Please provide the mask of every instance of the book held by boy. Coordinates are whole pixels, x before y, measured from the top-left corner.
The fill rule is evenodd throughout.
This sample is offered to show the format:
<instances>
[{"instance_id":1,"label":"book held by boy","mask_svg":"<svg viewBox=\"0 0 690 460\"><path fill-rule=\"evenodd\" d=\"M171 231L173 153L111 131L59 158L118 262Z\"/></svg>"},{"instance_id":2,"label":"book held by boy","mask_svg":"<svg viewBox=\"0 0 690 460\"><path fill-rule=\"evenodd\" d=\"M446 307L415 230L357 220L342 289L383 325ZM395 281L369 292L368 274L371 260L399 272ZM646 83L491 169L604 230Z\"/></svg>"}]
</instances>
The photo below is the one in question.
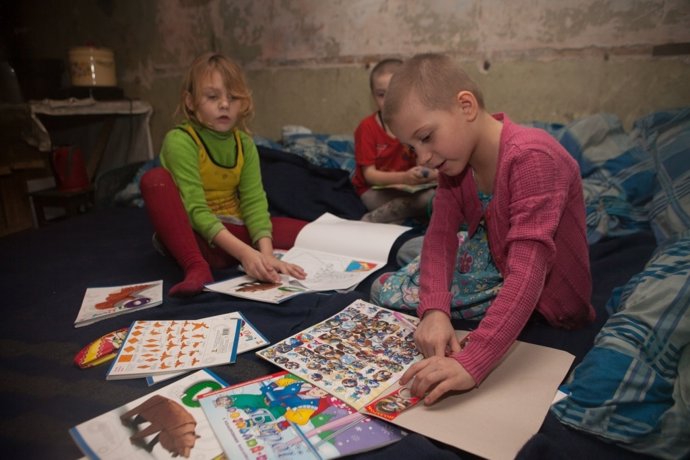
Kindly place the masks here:
<instances>
[{"instance_id":1,"label":"book held by boy","mask_svg":"<svg viewBox=\"0 0 690 460\"><path fill-rule=\"evenodd\" d=\"M362 300L357 300L337 314L280 342L257 352L257 355L298 376L336 397L358 410L396 389L398 380L407 368L423 358L415 347L413 335L417 319L372 304ZM406 322L399 320L402 315Z\"/></svg>"},{"instance_id":2,"label":"book held by boy","mask_svg":"<svg viewBox=\"0 0 690 460\"><path fill-rule=\"evenodd\" d=\"M361 414L340 400L308 382L286 371L276 373L209 393L200 398L201 406L227 458L298 459L332 459L379 448L397 441L404 436L404 432L398 428L380 420Z\"/></svg>"},{"instance_id":3,"label":"book held by boy","mask_svg":"<svg viewBox=\"0 0 690 460\"><path fill-rule=\"evenodd\" d=\"M242 321L230 313L211 317L189 320L163 320L135 321L130 327L127 335L107 375L108 380L146 377L156 374L174 373L235 362Z\"/></svg>"},{"instance_id":4,"label":"book held by boy","mask_svg":"<svg viewBox=\"0 0 690 460\"><path fill-rule=\"evenodd\" d=\"M82 327L112 317L161 305L163 298L163 280L117 286L87 288L74 325L76 327Z\"/></svg>"},{"instance_id":5,"label":"book held by boy","mask_svg":"<svg viewBox=\"0 0 690 460\"><path fill-rule=\"evenodd\" d=\"M69 430L71 436L85 456L91 459L162 459L185 458L204 460L217 458L222 454L222 450L199 404L199 396L219 389L227 385L219 377L207 370L199 370L136 400L77 425Z\"/></svg>"}]
</instances>

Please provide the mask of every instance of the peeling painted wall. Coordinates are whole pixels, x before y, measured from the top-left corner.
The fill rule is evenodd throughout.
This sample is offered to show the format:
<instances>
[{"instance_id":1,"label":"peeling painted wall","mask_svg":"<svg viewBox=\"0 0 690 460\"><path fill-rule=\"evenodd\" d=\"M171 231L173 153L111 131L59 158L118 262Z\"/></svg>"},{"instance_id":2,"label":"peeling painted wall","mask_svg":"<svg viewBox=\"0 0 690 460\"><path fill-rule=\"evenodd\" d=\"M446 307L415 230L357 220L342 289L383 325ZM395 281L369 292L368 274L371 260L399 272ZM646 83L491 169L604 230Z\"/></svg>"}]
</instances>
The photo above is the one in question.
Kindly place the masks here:
<instances>
[{"instance_id":1,"label":"peeling painted wall","mask_svg":"<svg viewBox=\"0 0 690 460\"><path fill-rule=\"evenodd\" d=\"M690 55L653 56L654 47L672 43L690 43L690 2L684 0L317 0L57 0L50 2L23 0L17 9L14 48L23 56L64 58L69 48L89 42L112 48L116 55L118 80L128 96L148 100L155 108L152 126L155 148L173 122L171 116L179 98L179 84L188 63L204 50L215 49L237 58L245 68L256 99L257 113L252 125L254 133L278 139L282 125L301 124L320 132L351 132L361 118L373 109L367 84L369 66L381 57L410 55L429 51L449 53L461 61L484 88L490 110L506 111L516 120L566 121L602 110L618 114L629 126L635 118L654 110L690 104Z\"/></svg>"}]
</instances>

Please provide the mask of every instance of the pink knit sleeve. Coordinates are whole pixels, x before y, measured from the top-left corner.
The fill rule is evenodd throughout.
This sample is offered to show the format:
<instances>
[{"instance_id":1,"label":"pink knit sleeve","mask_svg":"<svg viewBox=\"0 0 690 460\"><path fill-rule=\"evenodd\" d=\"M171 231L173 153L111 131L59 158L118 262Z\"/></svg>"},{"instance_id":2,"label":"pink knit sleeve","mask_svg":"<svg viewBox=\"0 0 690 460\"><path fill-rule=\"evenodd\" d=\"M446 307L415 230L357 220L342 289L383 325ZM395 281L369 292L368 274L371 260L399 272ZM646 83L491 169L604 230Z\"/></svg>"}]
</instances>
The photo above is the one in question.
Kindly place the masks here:
<instances>
[{"instance_id":1,"label":"pink knit sleeve","mask_svg":"<svg viewBox=\"0 0 690 460\"><path fill-rule=\"evenodd\" d=\"M424 240L420 265L420 304L416 312L421 319L427 310L441 310L450 316L450 304L451 298L450 285L455 263L458 246L457 232L463 220L460 199L460 183L458 178L450 178L441 174L439 178L439 183L433 203L433 210L429 226L425 235Z\"/></svg>"}]
</instances>

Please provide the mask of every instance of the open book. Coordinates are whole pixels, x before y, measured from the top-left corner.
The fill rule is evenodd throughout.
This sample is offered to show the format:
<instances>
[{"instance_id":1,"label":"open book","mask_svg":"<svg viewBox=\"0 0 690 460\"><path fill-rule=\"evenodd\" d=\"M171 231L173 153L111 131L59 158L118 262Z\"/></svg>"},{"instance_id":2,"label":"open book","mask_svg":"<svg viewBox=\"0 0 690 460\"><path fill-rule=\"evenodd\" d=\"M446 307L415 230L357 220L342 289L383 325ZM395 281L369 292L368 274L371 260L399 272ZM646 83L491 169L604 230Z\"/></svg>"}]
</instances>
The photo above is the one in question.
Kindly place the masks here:
<instances>
[{"instance_id":1,"label":"open book","mask_svg":"<svg viewBox=\"0 0 690 460\"><path fill-rule=\"evenodd\" d=\"M111 317L157 306L162 304L163 296L162 290L163 284L162 280L118 286L87 288L81 306L74 324L77 327L85 326Z\"/></svg>"},{"instance_id":2,"label":"open book","mask_svg":"<svg viewBox=\"0 0 690 460\"><path fill-rule=\"evenodd\" d=\"M205 285L206 290L269 303L279 303L302 293L313 291L348 290L352 289L369 276L387 264L390 251L397 238L411 228L404 226L343 219L326 212L316 220L306 225L297 236L294 247L280 256L282 260L299 265L306 271L307 277L304 281L283 276L280 283L261 282L246 275Z\"/></svg>"},{"instance_id":3,"label":"open book","mask_svg":"<svg viewBox=\"0 0 690 460\"><path fill-rule=\"evenodd\" d=\"M413 185L402 184L380 185L375 185L370 188L374 189L393 189L410 193L412 194L421 191L437 187L437 182L432 182L428 183Z\"/></svg>"},{"instance_id":4,"label":"open book","mask_svg":"<svg viewBox=\"0 0 690 460\"><path fill-rule=\"evenodd\" d=\"M201 406L228 459L244 458L283 459L332 459L379 448L401 439L405 435L399 428L357 412L337 398L323 391L293 374L283 371L206 394L200 400Z\"/></svg>"}]
</instances>

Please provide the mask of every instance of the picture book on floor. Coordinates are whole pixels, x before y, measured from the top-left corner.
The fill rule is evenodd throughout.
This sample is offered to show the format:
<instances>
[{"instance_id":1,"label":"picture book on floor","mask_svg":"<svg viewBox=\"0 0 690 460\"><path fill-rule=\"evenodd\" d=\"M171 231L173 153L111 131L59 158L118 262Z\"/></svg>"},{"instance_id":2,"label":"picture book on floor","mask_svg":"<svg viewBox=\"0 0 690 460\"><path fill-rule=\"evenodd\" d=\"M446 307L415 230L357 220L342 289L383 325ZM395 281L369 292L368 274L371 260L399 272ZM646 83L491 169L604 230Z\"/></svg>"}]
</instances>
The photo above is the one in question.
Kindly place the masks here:
<instances>
[{"instance_id":1,"label":"picture book on floor","mask_svg":"<svg viewBox=\"0 0 690 460\"><path fill-rule=\"evenodd\" d=\"M281 282L277 283L261 281L245 275L205 285L205 290L230 295L235 297L275 304L280 303L293 297L311 291L285 275L281 275Z\"/></svg>"},{"instance_id":2,"label":"picture book on floor","mask_svg":"<svg viewBox=\"0 0 690 460\"><path fill-rule=\"evenodd\" d=\"M236 353L239 354L256 349L269 344L269 342L263 334L249 321L246 318L241 312L228 313L229 317L238 319L242 321L237 349ZM164 381L182 374L187 371L180 372L152 375L146 378L148 384L151 385Z\"/></svg>"},{"instance_id":3,"label":"picture book on floor","mask_svg":"<svg viewBox=\"0 0 690 460\"><path fill-rule=\"evenodd\" d=\"M82 327L112 317L161 305L163 298L163 280L142 283L105 287L95 287L87 288L74 325L76 327Z\"/></svg>"},{"instance_id":4,"label":"picture book on floor","mask_svg":"<svg viewBox=\"0 0 690 460\"><path fill-rule=\"evenodd\" d=\"M407 368L422 358L415 345L413 335L418 319L382 308L362 300L356 300L340 312L330 318L284 340L257 352L257 355L298 376L336 397L358 410L397 389L399 379Z\"/></svg>"},{"instance_id":5,"label":"picture book on floor","mask_svg":"<svg viewBox=\"0 0 690 460\"><path fill-rule=\"evenodd\" d=\"M331 459L379 448L397 441L405 435L403 431L385 422L359 413L342 401L310 383L286 371L276 373L209 393L200 398L201 406L228 459L258 458L267 459Z\"/></svg>"},{"instance_id":6,"label":"picture book on floor","mask_svg":"<svg viewBox=\"0 0 690 460\"><path fill-rule=\"evenodd\" d=\"M199 404L199 396L217 390L228 385L209 370L199 370L125 405L112 410L75 426L69 430L70 435L86 457L90 459L163 459L184 458L206 460L218 458L223 452Z\"/></svg>"},{"instance_id":7,"label":"picture book on floor","mask_svg":"<svg viewBox=\"0 0 690 460\"><path fill-rule=\"evenodd\" d=\"M185 371L235 362L242 321L230 313L206 318L187 320L163 320L135 321L130 327L127 335L107 374L107 380L135 378L144 378L151 375Z\"/></svg>"},{"instance_id":8,"label":"picture book on floor","mask_svg":"<svg viewBox=\"0 0 690 460\"><path fill-rule=\"evenodd\" d=\"M397 238L411 228L405 226L343 219L326 212L314 221L306 225L298 234L294 246L283 255L282 260L299 265L306 271L307 275L306 280L295 280L294 282L308 289L316 291L341 290L351 289L387 263L390 251Z\"/></svg>"}]
</instances>

